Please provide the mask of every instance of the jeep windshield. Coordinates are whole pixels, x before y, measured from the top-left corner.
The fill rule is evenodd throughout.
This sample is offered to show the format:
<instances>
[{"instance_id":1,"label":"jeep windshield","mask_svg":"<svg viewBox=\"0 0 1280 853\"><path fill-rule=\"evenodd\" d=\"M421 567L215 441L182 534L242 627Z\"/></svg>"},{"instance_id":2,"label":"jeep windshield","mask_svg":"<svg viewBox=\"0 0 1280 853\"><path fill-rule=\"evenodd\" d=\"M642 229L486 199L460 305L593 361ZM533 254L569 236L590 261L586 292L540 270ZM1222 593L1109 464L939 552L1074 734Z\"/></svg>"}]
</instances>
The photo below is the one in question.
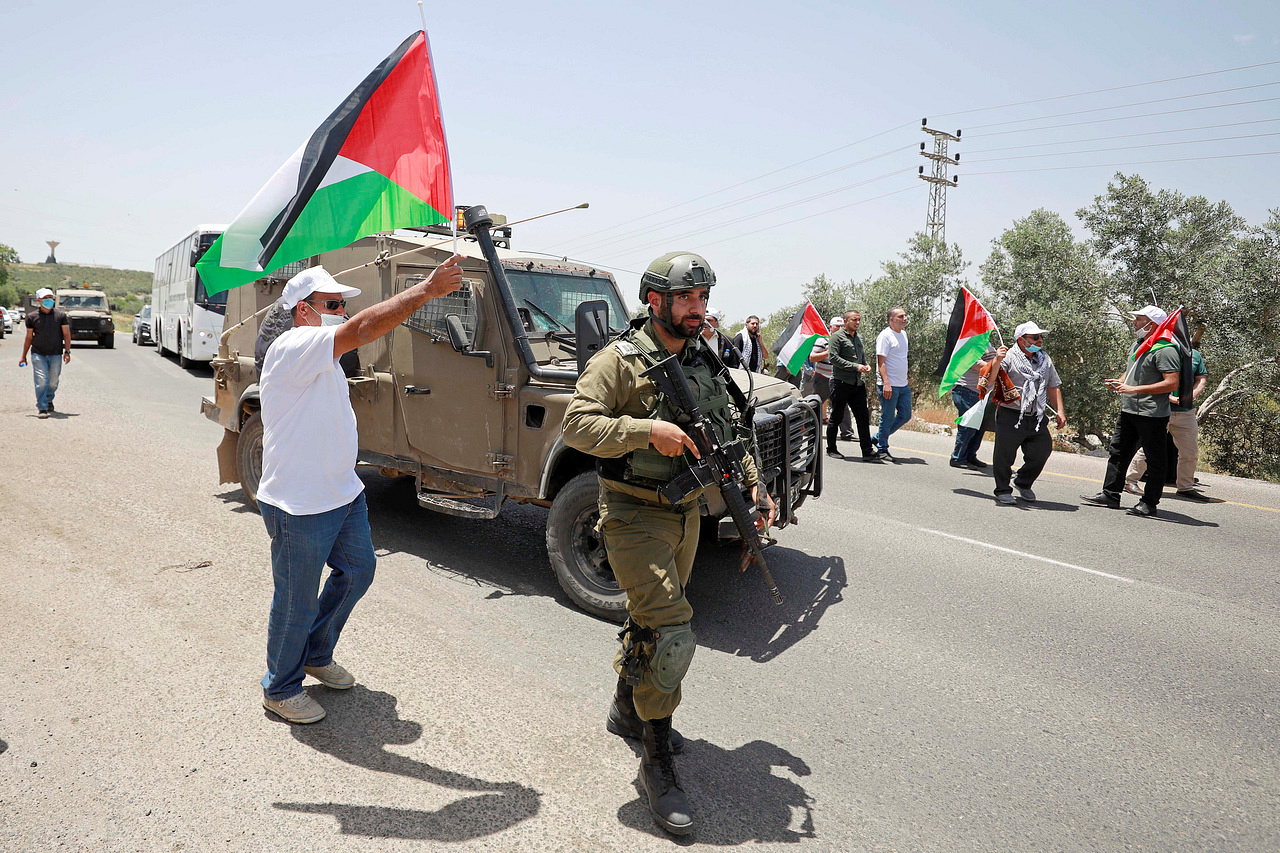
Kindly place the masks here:
<instances>
[{"instance_id":1,"label":"jeep windshield","mask_svg":"<svg viewBox=\"0 0 1280 853\"><path fill-rule=\"evenodd\" d=\"M609 306L609 325L615 329L625 326L627 314L619 300L612 282L609 278L540 271L515 270L507 269L506 273L517 311L527 331L535 333L555 332L560 333L571 333L574 328L576 309L580 303L595 300L605 300Z\"/></svg>"},{"instance_id":2,"label":"jeep windshield","mask_svg":"<svg viewBox=\"0 0 1280 853\"><path fill-rule=\"evenodd\" d=\"M74 294L62 296L61 307L65 310L97 310L106 311L108 307L106 297L101 295Z\"/></svg>"}]
</instances>

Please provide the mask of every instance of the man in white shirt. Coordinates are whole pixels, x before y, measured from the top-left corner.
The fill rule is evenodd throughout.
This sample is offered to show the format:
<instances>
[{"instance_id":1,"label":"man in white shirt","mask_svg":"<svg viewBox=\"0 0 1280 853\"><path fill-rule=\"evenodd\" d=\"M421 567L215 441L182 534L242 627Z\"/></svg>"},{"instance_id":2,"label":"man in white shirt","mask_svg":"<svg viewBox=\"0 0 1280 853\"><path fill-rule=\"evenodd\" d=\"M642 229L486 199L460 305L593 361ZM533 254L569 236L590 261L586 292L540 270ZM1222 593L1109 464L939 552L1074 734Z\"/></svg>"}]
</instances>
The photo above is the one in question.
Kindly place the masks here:
<instances>
[{"instance_id":1,"label":"man in white shirt","mask_svg":"<svg viewBox=\"0 0 1280 853\"><path fill-rule=\"evenodd\" d=\"M877 385L882 398L876 457L884 460L895 461L889 451L888 439L891 435L911 419L911 390L908 385L908 339L905 331L907 316L903 308L895 307L887 313L888 325L876 338L877 373Z\"/></svg>"},{"instance_id":2,"label":"man in white shirt","mask_svg":"<svg viewBox=\"0 0 1280 853\"><path fill-rule=\"evenodd\" d=\"M356 679L332 659L334 647L351 611L371 584L376 564L362 483L354 471L358 449L357 427L346 380L338 360L342 355L389 333L428 300L458 290L462 276L458 256L438 266L426 280L347 319L344 299L358 295L361 290L340 284L320 266L304 270L287 283L279 303L290 312L295 325L272 342L263 361L260 384L264 431L262 472L257 501L271 540L274 593L268 626L267 673L262 679L264 707L291 723L314 723L326 715L322 706L302 690L304 673L335 689L352 688ZM321 577L326 562L332 569L320 590Z\"/></svg>"}]
</instances>

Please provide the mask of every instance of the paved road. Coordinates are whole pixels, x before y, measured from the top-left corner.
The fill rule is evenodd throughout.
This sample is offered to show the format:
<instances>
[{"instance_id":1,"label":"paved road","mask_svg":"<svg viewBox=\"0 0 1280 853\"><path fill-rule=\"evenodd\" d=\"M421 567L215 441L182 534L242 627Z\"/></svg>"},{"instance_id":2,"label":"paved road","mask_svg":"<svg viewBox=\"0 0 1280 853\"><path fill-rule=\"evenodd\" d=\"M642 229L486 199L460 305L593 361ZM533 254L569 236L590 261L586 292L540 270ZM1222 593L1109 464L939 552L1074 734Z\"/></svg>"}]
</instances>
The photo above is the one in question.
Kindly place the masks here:
<instances>
[{"instance_id":1,"label":"paved road","mask_svg":"<svg viewBox=\"0 0 1280 853\"><path fill-rule=\"evenodd\" d=\"M312 687L330 715L319 725L296 728L269 718L258 703L270 580L266 533L235 487L218 486L213 451L221 432L197 413L210 376L124 342L114 351L77 346L58 397L59 417L36 420L29 372L16 369L20 340L0 340L0 456L9 466L1 487L4 686L0 705L0 848L6 851L667 850L674 843L653 825L636 786L636 751L602 729L616 627L573 610L555 583L544 552L542 509L511 507L490 523L420 512L404 487L367 476L379 578L354 615L338 651L361 684L345 694ZM1217 505L1166 501L1157 522L1078 505L1078 493L1096 490L1103 460L1055 454L1034 508L1000 509L989 500L990 478L946 467L946 438L907 433L895 444L900 466L830 465L827 490L770 554L786 604L775 608L757 577L732 571L733 554L704 548L691 592L700 644L676 723L691 741L681 765L701 826L688 846L847 851L1280 850L1277 659L1279 487L1207 475Z\"/></svg>"}]
</instances>

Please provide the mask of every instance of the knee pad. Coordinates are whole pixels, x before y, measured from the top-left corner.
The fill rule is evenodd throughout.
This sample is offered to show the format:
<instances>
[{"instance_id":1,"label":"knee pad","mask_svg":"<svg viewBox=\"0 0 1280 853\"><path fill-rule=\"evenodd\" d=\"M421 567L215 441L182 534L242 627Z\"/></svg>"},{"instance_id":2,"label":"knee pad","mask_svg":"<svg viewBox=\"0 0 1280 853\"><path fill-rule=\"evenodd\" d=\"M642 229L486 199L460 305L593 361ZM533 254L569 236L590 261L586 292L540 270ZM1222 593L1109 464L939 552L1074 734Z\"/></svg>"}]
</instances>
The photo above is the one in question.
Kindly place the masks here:
<instances>
[{"instance_id":1,"label":"knee pad","mask_svg":"<svg viewBox=\"0 0 1280 853\"><path fill-rule=\"evenodd\" d=\"M653 657L650 663L651 679L656 689L664 693L672 693L678 688L689 667L696 648L696 637L688 622L673 626L667 626L657 629L658 636Z\"/></svg>"}]
</instances>

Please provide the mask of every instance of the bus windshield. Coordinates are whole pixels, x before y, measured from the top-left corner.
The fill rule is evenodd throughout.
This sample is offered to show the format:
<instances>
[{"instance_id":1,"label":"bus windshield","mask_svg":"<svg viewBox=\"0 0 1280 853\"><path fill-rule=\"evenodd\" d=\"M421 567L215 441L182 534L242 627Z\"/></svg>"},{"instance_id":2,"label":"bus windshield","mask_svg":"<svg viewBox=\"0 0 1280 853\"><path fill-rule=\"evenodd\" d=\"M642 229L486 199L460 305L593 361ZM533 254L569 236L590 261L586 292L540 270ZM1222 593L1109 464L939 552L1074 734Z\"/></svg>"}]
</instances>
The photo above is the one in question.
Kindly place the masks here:
<instances>
[{"instance_id":1,"label":"bus windshield","mask_svg":"<svg viewBox=\"0 0 1280 853\"><path fill-rule=\"evenodd\" d=\"M576 308L583 302L603 299L609 304L609 325L616 329L625 326L627 314L619 300L612 282L608 278L571 275L539 271L507 270L507 276L518 313L532 332L574 331Z\"/></svg>"},{"instance_id":2,"label":"bus windshield","mask_svg":"<svg viewBox=\"0 0 1280 853\"><path fill-rule=\"evenodd\" d=\"M212 295L208 295L198 273L196 273L196 287L195 300L196 304L214 312L225 314L227 299L227 291L222 291Z\"/></svg>"}]
</instances>

